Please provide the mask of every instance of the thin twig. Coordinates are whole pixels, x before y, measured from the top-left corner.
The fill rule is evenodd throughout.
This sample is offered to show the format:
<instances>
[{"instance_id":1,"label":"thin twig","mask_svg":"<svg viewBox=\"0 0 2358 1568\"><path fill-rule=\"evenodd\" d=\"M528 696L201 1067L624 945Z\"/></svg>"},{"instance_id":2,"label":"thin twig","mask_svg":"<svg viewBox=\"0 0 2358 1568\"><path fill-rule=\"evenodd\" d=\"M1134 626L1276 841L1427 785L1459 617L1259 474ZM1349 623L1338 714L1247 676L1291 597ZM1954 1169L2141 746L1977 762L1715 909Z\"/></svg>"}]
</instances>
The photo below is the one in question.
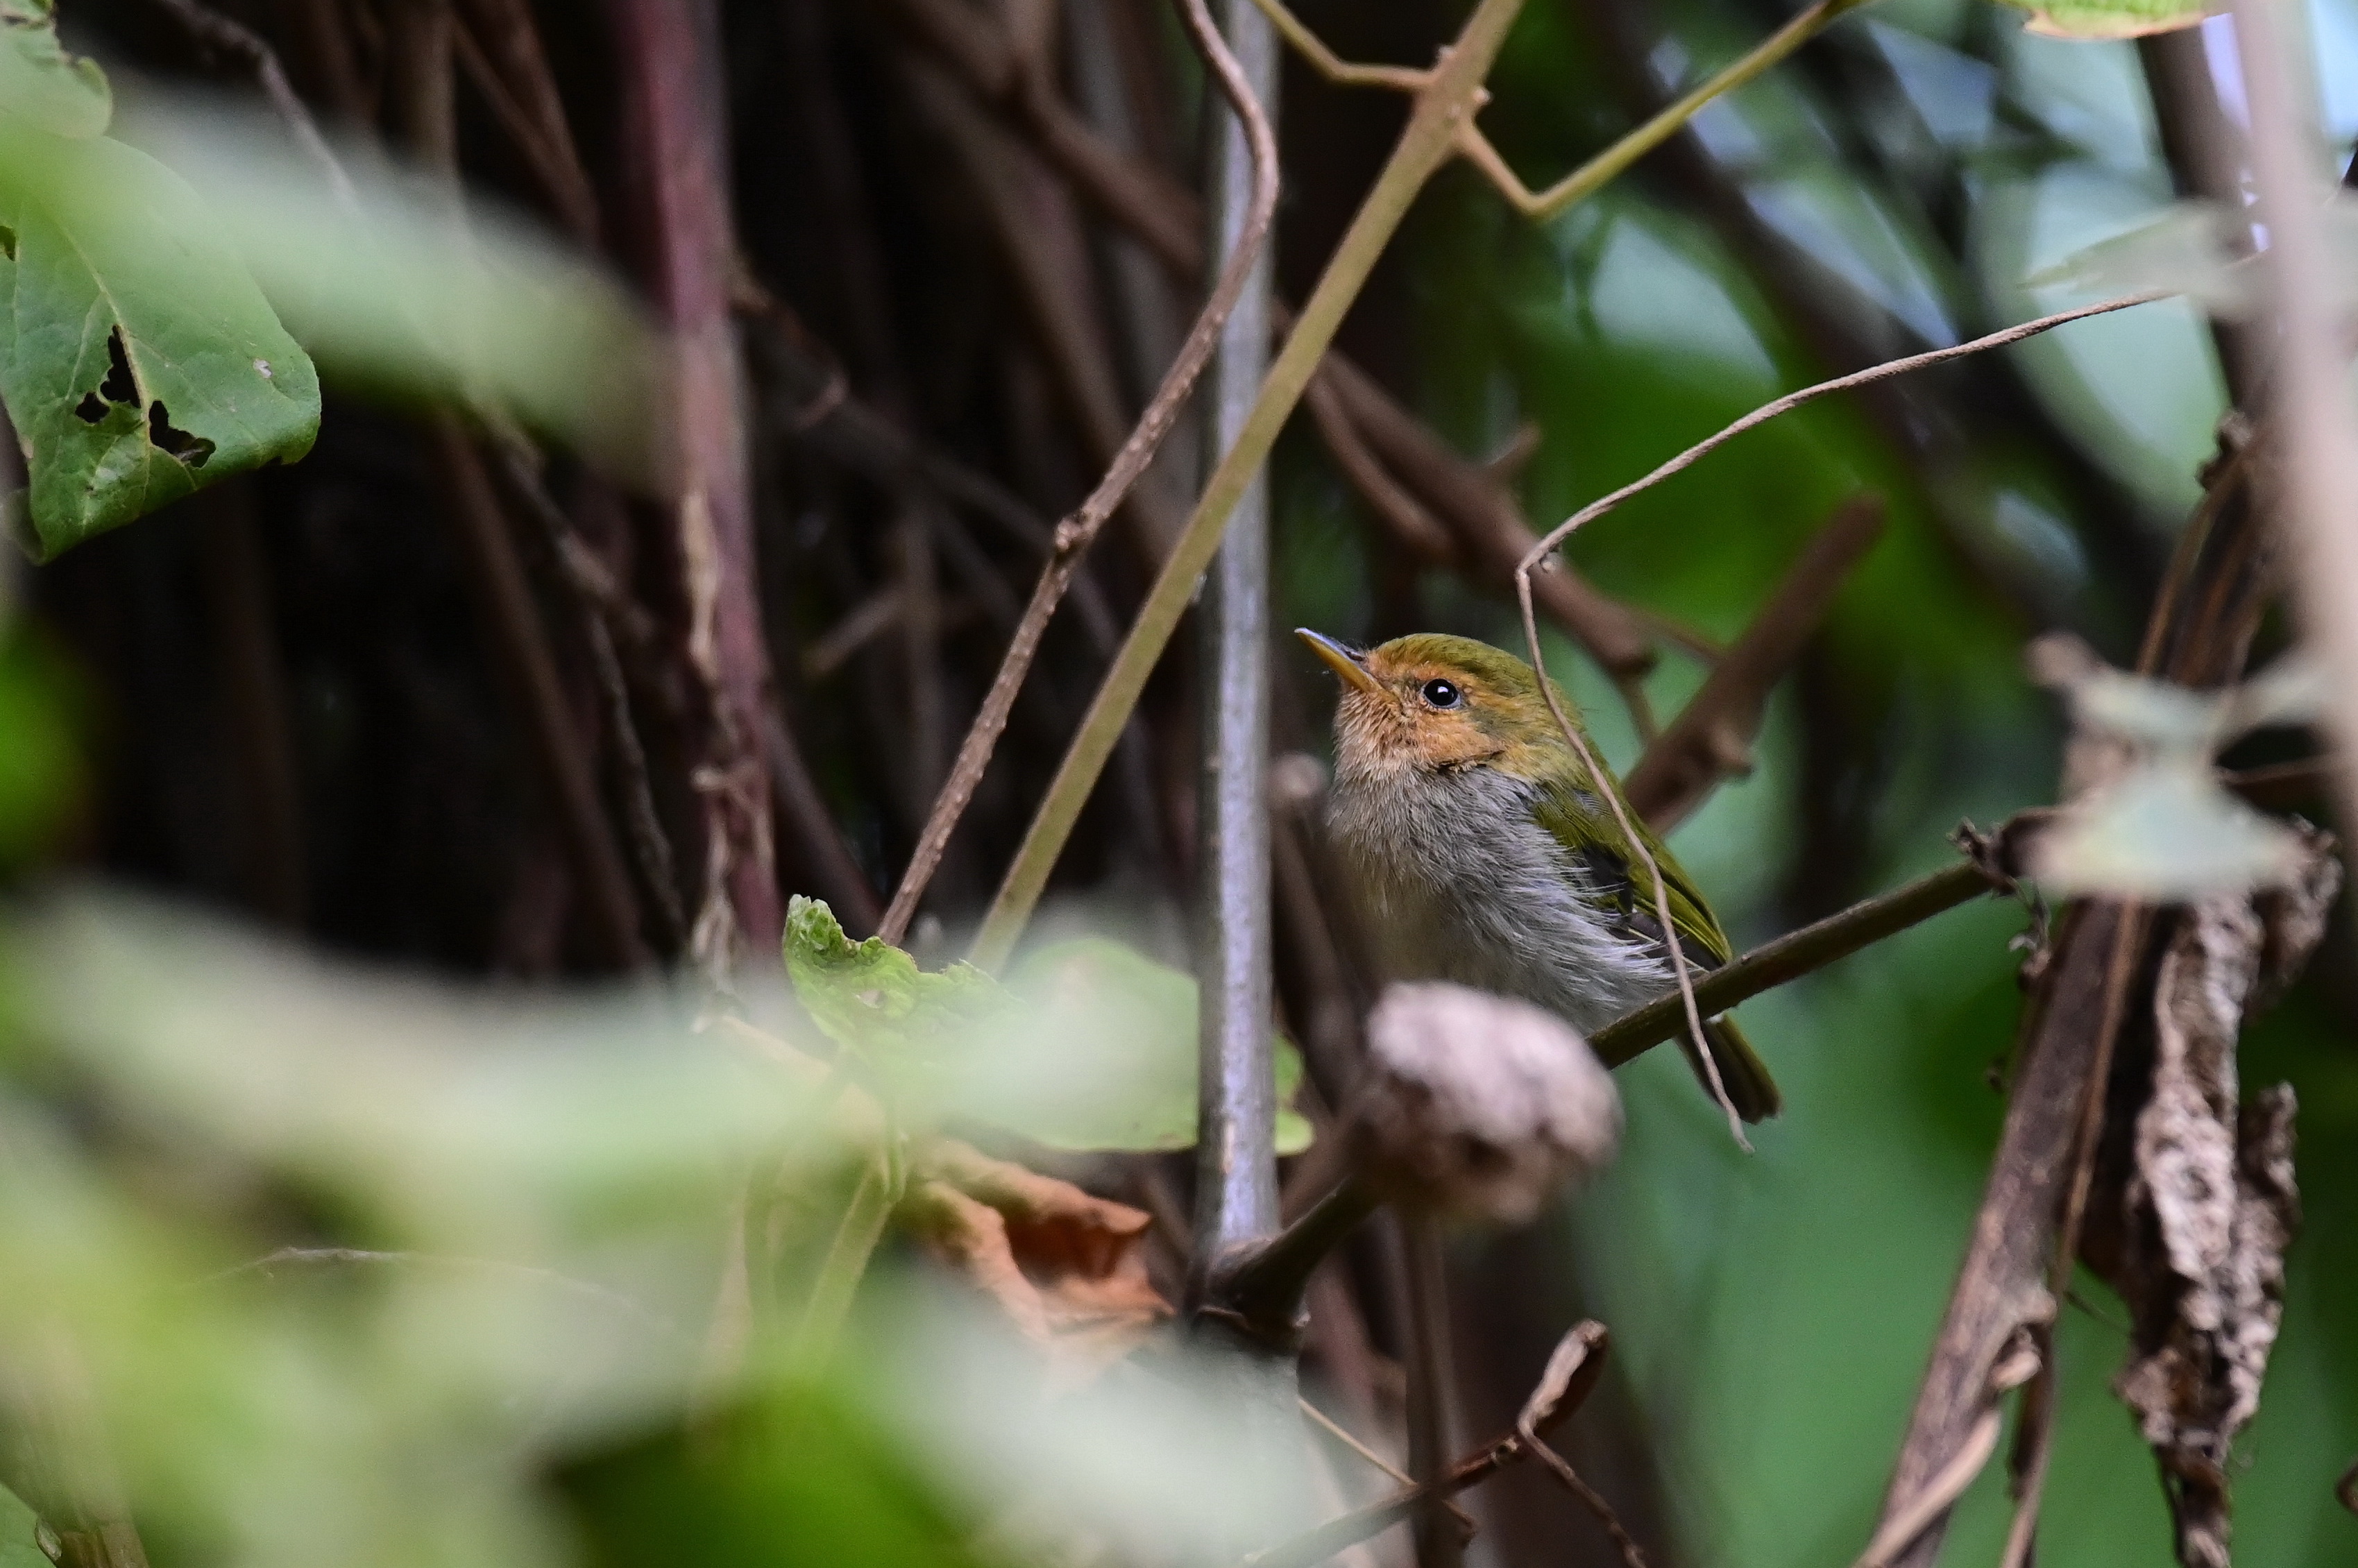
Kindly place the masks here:
<instances>
[{"instance_id":1,"label":"thin twig","mask_svg":"<svg viewBox=\"0 0 2358 1568\"><path fill-rule=\"evenodd\" d=\"M652 778L615 643L615 620L626 601L546 488L533 452L520 433L506 432L498 445L501 474L536 524L557 568L556 575L574 599L605 708L632 850L641 878L662 927L662 943L665 952L676 952L686 935L686 919L679 899L674 854L654 801Z\"/></svg>"},{"instance_id":2,"label":"thin twig","mask_svg":"<svg viewBox=\"0 0 2358 1568\"><path fill-rule=\"evenodd\" d=\"M1240 240L1157 393L1096 490L1056 530L1054 552L940 794L878 933L896 945L902 939L955 828L979 782L1052 615L1092 541L1141 476L1175 420L1217 342L1220 327L1240 297L1274 215L1278 178L1274 135L1201 0L1182 0L1190 28L1226 97L1248 129L1254 170L1254 201Z\"/></svg>"},{"instance_id":3,"label":"thin twig","mask_svg":"<svg viewBox=\"0 0 2358 1568\"><path fill-rule=\"evenodd\" d=\"M1661 111L1594 158L1542 192L1530 192L1471 120L1461 129L1460 150L1523 215L1543 221L1556 216L1610 180L1675 134L1704 106L1722 94L1752 81L1788 56L1834 20L1867 0L1818 0L1750 51Z\"/></svg>"},{"instance_id":4,"label":"thin twig","mask_svg":"<svg viewBox=\"0 0 2358 1568\"><path fill-rule=\"evenodd\" d=\"M1194 194L1153 165L1113 146L1033 74L1017 90L1011 49L983 11L949 0L891 0L895 13L977 96L1010 111L1077 195L1148 247L1183 287L1197 287L1205 271L1199 205ZM1464 543L1468 565L1488 589L1509 592L1513 564L1527 551L1534 535L1502 474L1465 460L1331 343L1317 372L1337 395L1336 406L1368 449ZM1636 677L1652 666L1650 631L1660 622L1605 596L1572 571L1545 579L1540 590L1543 609L1615 676L1642 730L1650 730ZM1282 334L1293 331L1297 317L1280 298L1273 302L1272 325ZM1710 651L1675 627L1661 626L1663 633L1710 656ZM1352 454L1337 449L1337 461L1349 466Z\"/></svg>"},{"instance_id":5,"label":"thin twig","mask_svg":"<svg viewBox=\"0 0 2358 1568\"><path fill-rule=\"evenodd\" d=\"M2169 291L2151 290L2051 315L1963 343L1898 360L1805 388L1766 404L1660 465L1647 475L1584 507L1538 542L1516 568L1516 585L1529 654L1548 708L1591 778L1603 782L1607 776L1587 740L1564 709L1554 683L1547 677L1533 603L1532 575L1571 533L1628 500L1688 467L1738 435L1817 398L1931 364L2006 345L2074 320L2168 297ZM1632 847L1653 887L1656 917L1662 928L1696 1056L1740 1146L1750 1148L1705 1042L1691 968L1671 917L1667 886L1653 855L1636 830L1617 790L1606 787L1600 790L1625 840Z\"/></svg>"},{"instance_id":6,"label":"thin twig","mask_svg":"<svg viewBox=\"0 0 2358 1568\"><path fill-rule=\"evenodd\" d=\"M1416 193L1448 157L1451 128L1470 109L1521 0L1480 0L1422 93L1394 151L1348 227L1263 384L1262 392L1233 446L1208 480L1184 531L1151 589L1038 809L976 940L976 961L988 968L1004 960L1037 903L1048 875L1214 552L1232 510L1270 451L1328 344Z\"/></svg>"},{"instance_id":7,"label":"thin twig","mask_svg":"<svg viewBox=\"0 0 2358 1568\"><path fill-rule=\"evenodd\" d=\"M2174 297L2172 290L2151 289L2054 313L1961 343L1894 360L1798 390L1765 404L1671 459L1644 476L1583 507L1539 540L1520 565L1518 573L1526 577L1574 532L1647 490L1691 466L1728 441L1793 409L1823 397L1933 365L2006 346L2075 321Z\"/></svg>"},{"instance_id":8,"label":"thin twig","mask_svg":"<svg viewBox=\"0 0 2358 1568\"><path fill-rule=\"evenodd\" d=\"M1617 1546L1626 1568L1649 1568L1643 1552L1606 1498L1585 1480L1563 1457L1532 1430L1527 1421L1519 1421L1517 1431L1530 1450L1598 1520Z\"/></svg>"},{"instance_id":9,"label":"thin twig","mask_svg":"<svg viewBox=\"0 0 2358 1568\"><path fill-rule=\"evenodd\" d=\"M1530 1455L1531 1448L1521 1429L1542 1438L1580 1409L1601 1379L1611 1338L1603 1325L1591 1320L1576 1325L1558 1346L1512 1430L1459 1459L1431 1484L1412 1487L1322 1524L1297 1537L1249 1556L1239 1568L1310 1568L1407 1519L1431 1499L1451 1498Z\"/></svg>"}]
</instances>

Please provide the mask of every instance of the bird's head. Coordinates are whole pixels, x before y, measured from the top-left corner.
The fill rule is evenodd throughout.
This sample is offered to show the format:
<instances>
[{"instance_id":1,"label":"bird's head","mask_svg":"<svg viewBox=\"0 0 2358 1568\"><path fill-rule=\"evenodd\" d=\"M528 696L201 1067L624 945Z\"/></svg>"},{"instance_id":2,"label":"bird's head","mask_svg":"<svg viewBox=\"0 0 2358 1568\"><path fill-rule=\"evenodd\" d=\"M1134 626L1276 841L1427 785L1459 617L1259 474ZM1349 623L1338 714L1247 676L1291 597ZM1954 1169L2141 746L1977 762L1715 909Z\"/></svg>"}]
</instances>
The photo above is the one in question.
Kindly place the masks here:
<instances>
[{"instance_id":1,"label":"bird's head","mask_svg":"<svg viewBox=\"0 0 2358 1568\"><path fill-rule=\"evenodd\" d=\"M1338 774L1374 780L1414 771L1444 773L1483 766L1522 778L1537 778L1572 766L1573 752L1558 729L1531 666L1505 652L1471 639L1437 633L1410 634L1361 652L1306 629L1299 635L1343 681L1336 722ZM1565 714L1578 724L1577 710L1558 688Z\"/></svg>"}]
</instances>

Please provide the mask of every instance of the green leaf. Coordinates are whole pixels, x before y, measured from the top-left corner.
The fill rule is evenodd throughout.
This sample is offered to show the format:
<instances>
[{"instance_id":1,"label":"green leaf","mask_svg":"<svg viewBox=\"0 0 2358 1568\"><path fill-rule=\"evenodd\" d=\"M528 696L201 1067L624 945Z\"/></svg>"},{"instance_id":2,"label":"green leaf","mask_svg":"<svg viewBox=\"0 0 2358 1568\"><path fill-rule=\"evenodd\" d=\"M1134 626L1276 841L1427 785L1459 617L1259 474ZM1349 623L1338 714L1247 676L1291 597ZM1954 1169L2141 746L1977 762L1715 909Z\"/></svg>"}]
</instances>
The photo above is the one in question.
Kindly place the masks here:
<instances>
[{"instance_id":1,"label":"green leaf","mask_svg":"<svg viewBox=\"0 0 2358 1568\"><path fill-rule=\"evenodd\" d=\"M70 137L90 137L103 134L112 117L112 95L103 73L93 60L66 54L56 37L52 0L0 0L0 112L40 129Z\"/></svg>"},{"instance_id":2,"label":"green leaf","mask_svg":"<svg viewBox=\"0 0 2358 1568\"><path fill-rule=\"evenodd\" d=\"M10 503L9 524L27 551L41 560L228 476L306 454L317 432L320 401L314 370L184 181L145 154L108 138L72 139L13 124L0 124L0 392L25 450L30 481L25 506Z\"/></svg>"},{"instance_id":3,"label":"green leaf","mask_svg":"<svg viewBox=\"0 0 2358 1568\"><path fill-rule=\"evenodd\" d=\"M51 1559L41 1549L38 1540L40 1522L33 1509L9 1490L0 1487L0 1568L51 1568Z\"/></svg>"},{"instance_id":4,"label":"green leaf","mask_svg":"<svg viewBox=\"0 0 2358 1568\"><path fill-rule=\"evenodd\" d=\"M2223 5L2210 5L2180 0L2006 0L2009 4L2032 13L2028 30L2047 36L2077 40L2123 39L2198 26L2209 14L2225 9Z\"/></svg>"},{"instance_id":5,"label":"green leaf","mask_svg":"<svg viewBox=\"0 0 2358 1568\"><path fill-rule=\"evenodd\" d=\"M851 943L826 903L798 895L790 900L784 943L786 967L799 1000L819 1027L839 1045L882 1070L941 1062L972 1049L977 1029L1005 1018L1011 1000L996 981L971 964L957 963L939 972L922 971L910 955L875 936Z\"/></svg>"},{"instance_id":6,"label":"green leaf","mask_svg":"<svg viewBox=\"0 0 2358 1568\"><path fill-rule=\"evenodd\" d=\"M1197 1139L1198 1080L1197 986L1193 977L1155 962L1121 943L1101 938L1082 938L1042 946L1021 957L1009 975L1009 989L1026 1003L1020 1033L1002 1039L990 1057L1002 1076L982 1088L991 1098L977 1113L1048 1146L1074 1150L1165 1151L1192 1147ZM1303 1066L1298 1052L1281 1037L1275 1041L1278 1101L1284 1106L1299 1087ZM1276 1132L1280 1153L1297 1153L1310 1145L1312 1129L1298 1114L1281 1109Z\"/></svg>"}]
</instances>

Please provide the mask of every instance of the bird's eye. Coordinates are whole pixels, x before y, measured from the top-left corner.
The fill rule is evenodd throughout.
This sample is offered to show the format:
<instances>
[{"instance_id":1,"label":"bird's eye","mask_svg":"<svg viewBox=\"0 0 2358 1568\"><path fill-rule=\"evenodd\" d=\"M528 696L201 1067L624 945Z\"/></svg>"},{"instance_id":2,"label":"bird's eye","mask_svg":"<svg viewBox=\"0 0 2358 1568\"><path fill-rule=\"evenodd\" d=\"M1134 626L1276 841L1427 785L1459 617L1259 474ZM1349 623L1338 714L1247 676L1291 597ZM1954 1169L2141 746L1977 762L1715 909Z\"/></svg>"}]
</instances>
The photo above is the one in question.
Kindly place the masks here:
<instances>
[{"instance_id":1,"label":"bird's eye","mask_svg":"<svg viewBox=\"0 0 2358 1568\"><path fill-rule=\"evenodd\" d=\"M1458 707L1463 699L1462 691L1453 683L1444 678L1434 678L1424 683L1421 689L1422 697L1433 708L1444 709Z\"/></svg>"}]
</instances>

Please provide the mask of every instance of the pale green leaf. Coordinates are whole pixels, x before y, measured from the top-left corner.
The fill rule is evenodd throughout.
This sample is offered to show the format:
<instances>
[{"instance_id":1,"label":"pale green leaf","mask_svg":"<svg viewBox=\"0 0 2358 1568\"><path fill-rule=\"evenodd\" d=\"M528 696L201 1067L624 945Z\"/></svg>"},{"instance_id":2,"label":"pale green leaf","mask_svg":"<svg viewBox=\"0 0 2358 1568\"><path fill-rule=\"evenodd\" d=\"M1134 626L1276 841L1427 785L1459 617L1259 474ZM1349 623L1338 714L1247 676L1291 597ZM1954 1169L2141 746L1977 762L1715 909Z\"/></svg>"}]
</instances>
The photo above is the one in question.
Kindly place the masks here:
<instances>
[{"instance_id":1,"label":"pale green leaf","mask_svg":"<svg viewBox=\"0 0 2358 1568\"><path fill-rule=\"evenodd\" d=\"M1194 979L1109 938L1082 938L1041 946L1020 958L1009 975L1009 989L1026 1004L1020 1029L1001 1041L990 1058L997 1076L979 1087L984 1117L1053 1147L1078 1150L1173 1150L1192 1147L1196 1139L1199 1082L1196 984ZM1278 1102L1290 1102L1302 1076L1302 1059L1290 1043L1275 1041ZM1280 1110L1277 1134L1280 1153L1300 1152L1312 1141L1309 1125L1294 1112Z\"/></svg>"},{"instance_id":2,"label":"pale green leaf","mask_svg":"<svg viewBox=\"0 0 2358 1568\"><path fill-rule=\"evenodd\" d=\"M2101 893L2161 902L2183 902L2285 882L2303 865L2302 841L2290 829L2249 807L2220 787L2212 771L2198 759L2173 759L2139 765L2067 808L2056 824L2035 840L2029 857L2032 874L2042 886L2061 894Z\"/></svg>"},{"instance_id":3,"label":"pale green leaf","mask_svg":"<svg viewBox=\"0 0 2358 1568\"><path fill-rule=\"evenodd\" d=\"M94 61L65 52L57 39L52 0L0 0L0 113L39 129L72 138L103 135L112 116L112 95L103 73Z\"/></svg>"},{"instance_id":4,"label":"pale green leaf","mask_svg":"<svg viewBox=\"0 0 2358 1568\"><path fill-rule=\"evenodd\" d=\"M228 246L193 190L149 157L110 138L71 139L0 121L0 392L27 455L29 486L22 503L10 503L10 524L28 553L43 559L226 477L307 453L317 432L320 404L314 369Z\"/></svg>"},{"instance_id":5,"label":"pale green leaf","mask_svg":"<svg viewBox=\"0 0 2358 1568\"><path fill-rule=\"evenodd\" d=\"M2199 25L2207 16L2225 7L2180 0L2006 0L2031 14L2028 30L2050 37L2082 40L2122 39L2176 30Z\"/></svg>"}]
</instances>

